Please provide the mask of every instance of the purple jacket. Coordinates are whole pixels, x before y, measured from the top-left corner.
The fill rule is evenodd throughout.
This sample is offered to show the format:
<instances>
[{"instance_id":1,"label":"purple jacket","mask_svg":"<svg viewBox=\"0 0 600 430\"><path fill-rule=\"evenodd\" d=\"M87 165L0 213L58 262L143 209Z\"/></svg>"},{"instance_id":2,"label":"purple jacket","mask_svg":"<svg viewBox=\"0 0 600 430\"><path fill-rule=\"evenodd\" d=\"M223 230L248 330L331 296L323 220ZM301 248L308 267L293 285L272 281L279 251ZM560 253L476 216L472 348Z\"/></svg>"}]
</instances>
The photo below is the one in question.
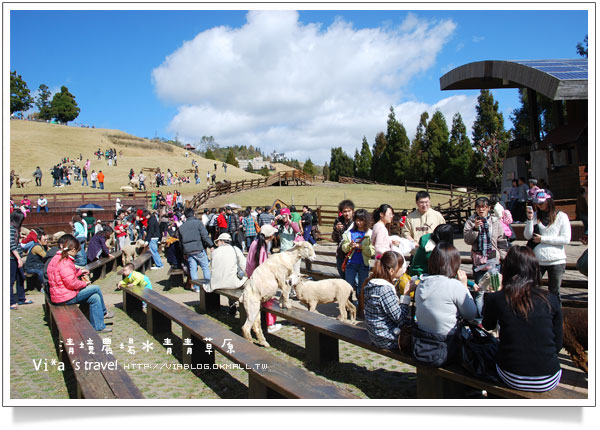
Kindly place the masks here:
<instances>
[{"instance_id":1,"label":"purple jacket","mask_svg":"<svg viewBox=\"0 0 600 430\"><path fill-rule=\"evenodd\" d=\"M88 245L87 253L88 261L94 261L98 259L103 251L107 256L110 252L106 244L106 240L104 234L98 233L92 237Z\"/></svg>"}]
</instances>

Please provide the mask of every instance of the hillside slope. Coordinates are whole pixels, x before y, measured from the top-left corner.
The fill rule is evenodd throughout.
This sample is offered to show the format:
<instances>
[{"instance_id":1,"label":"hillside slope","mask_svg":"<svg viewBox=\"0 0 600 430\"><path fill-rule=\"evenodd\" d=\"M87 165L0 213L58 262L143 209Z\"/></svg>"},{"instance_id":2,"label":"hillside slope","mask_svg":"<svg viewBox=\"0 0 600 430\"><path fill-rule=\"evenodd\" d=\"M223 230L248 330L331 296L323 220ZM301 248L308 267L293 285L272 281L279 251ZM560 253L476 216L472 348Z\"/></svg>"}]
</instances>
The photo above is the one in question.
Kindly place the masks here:
<instances>
[{"instance_id":1,"label":"hillside slope","mask_svg":"<svg viewBox=\"0 0 600 430\"><path fill-rule=\"evenodd\" d=\"M133 168L137 175L142 167L159 168L166 173L167 169L190 177L192 184L186 184L176 188L186 197L199 192L206 187L206 174L215 172L214 165L215 161L205 159L193 154L186 158L184 149L167 144L139 138L117 130L84 128L17 120L10 120L10 167L23 178L31 178L36 166L40 166L43 172L42 187L36 187L33 180L25 190L17 189L14 184L10 191L14 193L29 192L33 194L57 192L82 192L81 182L74 182L72 186L57 188L52 187L51 168L65 157L76 160L76 165L83 166L89 157L92 169L105 173L105 191L118 191L122 185L127 185L129 169ZM222 162L217 162L217 181L226 179L232 181L262 177L228 165L226 174L221 166ZM118 166L109 166L104 158L100 160L93 154L99 148L103 151L109 148L116 148L117 153L123 151L123 156L117 156ZM183 173L184 170L192 168L192 158L198 162L201 184L194 185L193 173ZM166 187L163 191L176 189L172 186ZM84 187L86 192L93 192L92 188ZM80 153L84 160L78 161Z\"/></svg>"}]
</instances>

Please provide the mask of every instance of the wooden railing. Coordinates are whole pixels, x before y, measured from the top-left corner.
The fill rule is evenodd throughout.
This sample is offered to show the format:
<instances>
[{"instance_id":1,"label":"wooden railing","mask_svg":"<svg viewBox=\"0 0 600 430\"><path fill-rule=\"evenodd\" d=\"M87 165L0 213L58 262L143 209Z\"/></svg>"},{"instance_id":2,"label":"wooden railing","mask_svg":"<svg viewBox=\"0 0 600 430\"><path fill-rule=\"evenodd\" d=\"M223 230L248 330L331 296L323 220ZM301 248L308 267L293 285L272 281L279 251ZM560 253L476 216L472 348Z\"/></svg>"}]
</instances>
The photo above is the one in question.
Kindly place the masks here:
<instances>
[{"instance_id":1,"label":"wooden railing","mask_svg":"<svg viewBox=\"0 0 600 430\"><path fill-rule=\"evenodd\" d=\"M242 191L252 189L278 185L298 185L296 186L308 185L324 177L310 176L299 170L283 171L265 178L249 179L233 182L226 181L212 185L207 188L193 197L191 201L186 202L186 207L190 207L196 210L200 208L205 202L211 198L218 196Z\"/></svg>"},{"instance_id":2,"label":"wooden railing","mask_svg":"<svg viewBox=\"0 0 600 430\"><path fill-rule=\"evenodd\" d=\"M348 184L368 184L383 185L387 185L382 183L365 179L353 177L345 177L341 176L337 179L339 183Z\"/></svg>"}]
</instances>

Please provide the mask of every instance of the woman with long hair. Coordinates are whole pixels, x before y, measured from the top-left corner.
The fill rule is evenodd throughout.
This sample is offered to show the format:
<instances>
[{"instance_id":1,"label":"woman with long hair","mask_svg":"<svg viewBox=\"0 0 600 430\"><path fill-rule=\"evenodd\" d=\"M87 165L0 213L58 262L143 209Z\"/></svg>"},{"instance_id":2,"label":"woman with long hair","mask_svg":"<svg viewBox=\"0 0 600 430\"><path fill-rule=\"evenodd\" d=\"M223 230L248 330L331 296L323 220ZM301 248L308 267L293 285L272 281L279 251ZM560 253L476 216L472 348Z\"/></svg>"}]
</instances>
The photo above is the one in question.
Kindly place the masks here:
<instances>
[{"instance_id":1,"label":"woman with long hair","mask_svg":"<svg viewBox=\"0 0 600 430\"><path fill-rule=\"evenodd\" d=\"M79 251L81 246L78 240L71 235L63 243L62 247L52 259L48 265L47 271L51 302L55 304L63 304L67 305L85 302L89 304L90 322L96 331L103 333L111 332L112 328L107 328L104 322L104 318L112 318L114 314L108 312L104 303L102 292L98 286L91 285L90 281L87 277L90 271L79 269L75 266L74 259Z\"/></svg>"},{"instance_id":2,"label":"woman with long hair","mask_svg":"<svg viewBox=\"0 0 600 430\"><path fill-rule=\"evenodd\" d=\"M377 347L387 349L397 349L399 336L401 328L410 318L409 306L410 302L410 289L406 295L401 295L399 301L395 291L394 282L404 274L404 259L402 255L393 251L387 251L377 259L370 276L366 280L363 288L365 317L365 322L370 339Z\"/></svg>"},{"instance_id":3,"label":"woman with long hair","mask_svg":"<svg viewBox=\"0 0 600 430\"><path fill-rule=\"evenodd\" d=\"M257 267L266 261L269 255L268 243L272 241L277 231L276 228L269 224L264 224L261 228L255 240L251 244L247 255L245 272L248 278L250 278ZM281 324L276 323L276 315L269 313L266 314L267 328L269 333L273 333L282 328ZM276 298L272 298L270 302L275 304Z\"/></svg>"},{"instance_id":4,"label":"woman with long hair","mask_svg":"<svg viewBox=\"0 0 600 430\"><path fill-rule=\"evenodd\" d=\"M373 221L374 223L372 231L372 236L371 240L375 250L375 256L380 255L387 251L391 251L392 244L387 227L392 221L394 216L393 208L387 204L383 204L373 212Z\"/></svg>"},{"instance_id":5,"label":"woman with long hair","mask_svg":"<svg viewBox=\"0 0 600 430\"><path fill-rule=\"evenodd\" d=\"M20 245L20 230L25 216L21 210L15 209L10 215L10 310L17 310L19 305L33 304L33 301L26 299L24 286L25 276L23 270L22 249ZM13 286L16 281L16 296L13 291Z\"/></svg>"},{"instance_id":6,"label":"woman with long hair","mask_svg":"<svg viewBox=\"0 0 600 430\"><path fill-rule=\"evenodd\" d=\"M571 239L571 228L569 218L564 212L557 210L553 199L545 190L539 189L533 199L533 206L526 207L526 219L524 233L526 239L532 239L534 253L538 260L542 277L548 271L548 290L560 298L560 287L566 267L566 255L564 246L569 244Z\"/></svg>"},{"instance_id":7,"label":"woman with long hair","mask_svg":"<svg viewBox=\"0 0 600 430\"><path fill-rule=\"evenodd\" d=\"M496 359L496 368L499 376L506 385L517 390L542 392L555 388L560 380L561 372L558 355L562 347L562 315L560 303L557 295L548 293L541 289L541 278L537 258L533 251L525 246L512 246L508 253L502 268L502 284L499 292L484 294L483 327L489 330L495 329L498 323L500 330L499 347Z\"/></svg>"}]
</instances>

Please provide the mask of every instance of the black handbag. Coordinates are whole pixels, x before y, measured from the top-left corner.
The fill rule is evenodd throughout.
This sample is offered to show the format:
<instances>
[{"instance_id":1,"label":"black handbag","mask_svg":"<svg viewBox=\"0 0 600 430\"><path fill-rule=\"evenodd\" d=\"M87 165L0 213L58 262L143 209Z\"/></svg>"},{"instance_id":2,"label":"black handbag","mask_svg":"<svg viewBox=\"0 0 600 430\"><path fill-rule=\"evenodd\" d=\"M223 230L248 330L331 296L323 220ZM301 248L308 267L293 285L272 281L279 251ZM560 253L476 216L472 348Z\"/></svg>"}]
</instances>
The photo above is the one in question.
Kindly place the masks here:
<instances>
[{"instance_id":1,"label":"black handbag","mask_svg":"<svg viewBox=\"0 0 600 430\"><path fill-rule=\"evenodd\" d=\"M458 352L458 344L456 334L444 335L433 334L422 330L415 326L412 331L413 331L412 349L413 357L421 364L434 367L440 367L454 360Z\"/></svg>"},{"instance_id":2,"label":"black handbag","mask_svg":"<svg viewBox=\"0 0 600 430\"><path fill-rule=\"evenodd\" d=\"M491 334L474 324L463 321L460 325L461 359L462 367L475 377L495 382L500 382L496 371L496 356L498 349L498 339Z\"/></svg>"}]
</instances>

